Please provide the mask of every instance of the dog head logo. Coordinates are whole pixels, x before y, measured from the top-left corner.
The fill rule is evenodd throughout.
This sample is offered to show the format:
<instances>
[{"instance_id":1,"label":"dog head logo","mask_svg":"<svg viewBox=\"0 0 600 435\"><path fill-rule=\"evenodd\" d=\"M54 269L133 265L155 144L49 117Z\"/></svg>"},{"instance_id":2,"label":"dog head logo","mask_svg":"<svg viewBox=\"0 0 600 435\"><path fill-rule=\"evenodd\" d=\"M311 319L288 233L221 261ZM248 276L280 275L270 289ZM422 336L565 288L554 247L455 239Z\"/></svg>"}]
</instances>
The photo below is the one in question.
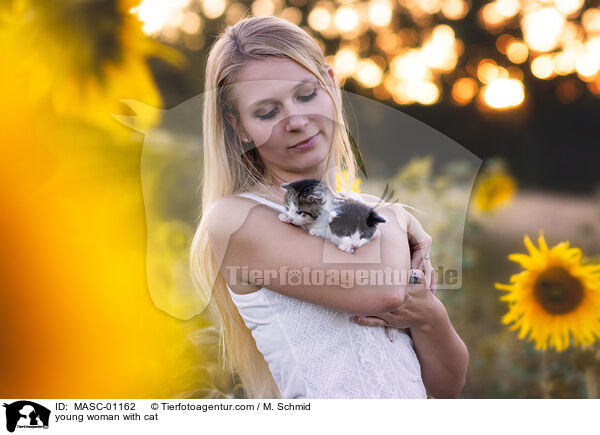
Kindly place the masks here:
<instances>
[{"instance_id":1,"label":"dog head logo","mask_svg":"<svg viewBox=\"0 0 600 435\"><path fill-rule=\"evenodd\" d=\"M51 411L45 407L34 402L25 400L21 400L8 404L2 404L6 409L6 427L9 432L14 432L16 428L48 428L49 424L50 416Z\"/></svg>"}]
</instances>

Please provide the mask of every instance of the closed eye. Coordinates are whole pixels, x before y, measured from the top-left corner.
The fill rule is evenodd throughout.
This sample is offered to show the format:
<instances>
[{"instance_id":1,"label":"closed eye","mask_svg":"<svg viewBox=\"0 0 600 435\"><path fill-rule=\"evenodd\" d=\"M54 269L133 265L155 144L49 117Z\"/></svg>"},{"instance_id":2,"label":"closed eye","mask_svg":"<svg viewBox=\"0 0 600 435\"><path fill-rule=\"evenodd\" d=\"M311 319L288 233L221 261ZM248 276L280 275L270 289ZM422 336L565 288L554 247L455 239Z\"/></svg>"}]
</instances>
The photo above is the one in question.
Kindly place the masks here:
<instances>
[{"instance_id":1,"label":"closed eye","mask_svg":"<svg viewBox=\"0 0 600 435\"><path fill-rule=\"evenodd\" d=\"M258 118L262 120L267 120L273 118L277 112L277 108L276 108L264 115L257 115ZM299 96L298 99L303 102L305 102L309 101L314 98L317 94L317 90L315 87L315 90L309 95L303 96Z\"/></svg>"},{"instance_id":2,"label":"closed eye","mask_svg":"<svg viewBox=\"0 0 600 435\"><path fill-rule=\"evenodd\" d=\"M316 96L317 92L317 91L316 87L312 94L306 96L302 96L298 97L301 101L309 101Z\"/></svg>"}]
</instances>

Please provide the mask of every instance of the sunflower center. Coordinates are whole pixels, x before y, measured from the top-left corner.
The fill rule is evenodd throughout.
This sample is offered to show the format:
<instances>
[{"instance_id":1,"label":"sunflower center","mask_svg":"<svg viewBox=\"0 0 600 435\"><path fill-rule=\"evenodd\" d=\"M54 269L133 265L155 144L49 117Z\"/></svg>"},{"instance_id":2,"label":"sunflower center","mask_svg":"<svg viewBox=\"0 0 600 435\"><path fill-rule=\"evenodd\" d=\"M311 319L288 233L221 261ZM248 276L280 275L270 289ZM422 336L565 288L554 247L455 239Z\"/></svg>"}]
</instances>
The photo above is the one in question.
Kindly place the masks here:
<instances>
[{"instance_id":1,"label":"sunflower center","mask_svg":"<svg viewBox=\"0 0 600 435\"><path fill-rule=\"evenodd\" d=\"M583 288L581 282L572 276L568 271L561 267L549 267L539 275L534 285L534 295L536 299L542 306L547 311L553 314L564 314L573 311L581 302L583 298Z\"/></svg>"}]
</instances>

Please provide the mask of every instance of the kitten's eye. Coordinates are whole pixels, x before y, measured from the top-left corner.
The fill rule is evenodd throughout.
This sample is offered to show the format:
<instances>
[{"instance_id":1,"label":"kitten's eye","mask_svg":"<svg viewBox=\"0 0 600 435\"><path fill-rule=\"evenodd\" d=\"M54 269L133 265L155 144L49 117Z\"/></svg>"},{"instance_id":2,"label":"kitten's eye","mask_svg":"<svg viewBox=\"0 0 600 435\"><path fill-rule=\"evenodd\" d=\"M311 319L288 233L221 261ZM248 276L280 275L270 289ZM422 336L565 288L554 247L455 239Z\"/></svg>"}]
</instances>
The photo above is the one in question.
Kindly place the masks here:
<instances>
[{"instance_id":1,"label":"kitten's eye","mask_svg":"<svg viewBox=\"0 0 600 435\"><path fill-rule=\"evenodd\" d=\"M297 211L298 216L299 215L303 215L305 213L301 211Z\"/></svg>"}]
</instances>

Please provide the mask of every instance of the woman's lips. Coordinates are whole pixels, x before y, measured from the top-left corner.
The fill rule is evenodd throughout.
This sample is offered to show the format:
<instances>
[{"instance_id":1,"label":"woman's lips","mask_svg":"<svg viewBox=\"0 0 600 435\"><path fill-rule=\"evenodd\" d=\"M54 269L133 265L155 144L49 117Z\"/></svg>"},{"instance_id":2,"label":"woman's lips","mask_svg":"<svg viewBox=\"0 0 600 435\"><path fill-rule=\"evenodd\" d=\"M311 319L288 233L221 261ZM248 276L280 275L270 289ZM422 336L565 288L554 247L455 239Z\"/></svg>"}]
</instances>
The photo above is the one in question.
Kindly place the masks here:
<instances>
[{"instance_id":1,"label":"woman's lips","mask_svg":"<svg viewBox=\"0 0 600 435\"><path fill-rule=\"evenodd\" d=\"M311 147L316 141L320 133L321 132L319 132L311 138L306 141L303 142L294 146L290 147L290 149L305 149Z\"/></svg>"}]
</instances>

